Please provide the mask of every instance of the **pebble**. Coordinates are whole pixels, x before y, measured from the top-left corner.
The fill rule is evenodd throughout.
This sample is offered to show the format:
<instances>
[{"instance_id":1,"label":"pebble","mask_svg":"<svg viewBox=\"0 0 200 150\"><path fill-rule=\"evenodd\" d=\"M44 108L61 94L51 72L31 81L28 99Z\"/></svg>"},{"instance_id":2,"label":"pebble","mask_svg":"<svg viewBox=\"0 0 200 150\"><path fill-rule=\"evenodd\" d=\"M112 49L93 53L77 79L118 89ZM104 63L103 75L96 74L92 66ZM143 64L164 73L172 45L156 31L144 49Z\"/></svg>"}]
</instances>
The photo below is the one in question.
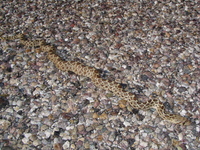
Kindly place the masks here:
<instances>
[{"instance_id":1,"label":"pebble","mask_svg":"<svg viewBox=\"0 0 200 150\"><path fill-rule=\"evenodd\" d=\"M70 148L70 143L71 142L67 141L63 144L63 149L67 149Z\"/></svg>"},{"instance_id":2,"label":"pebble","mask_svg":"<svg viewBox=\"0 0 200 150\"><path fill-rule=\"evenodd\" d=\"M62 147L60 143L55 143L57 144L54 144L53 148L54 146L54 150L62 150Z\"/></svg>"},{"instance_id":3,"label":"pebble","mask_svg":"<svg viewBox=\"0 0 200 150\"><path fill-rule=\"evenodd\" d=\"M119 143L119 144L122 149L127 149L128 147L129 146L127 141L123 140Z\"/></svg>"},{"instance_id":4,"label":"pebble","mask_svg":"<svg viewBox=\"0 0 200 150\"><path fill-rule=\"evenodd\" d=\"M46 139L50 137L52 133L52 130L48 129L44 131L45 137L43 138L47 138Z\"/></svg>"},{"instance_id":5,"label":"pebble","mask_svg":"<svg viewBox=\"0 0 200 150\"><path fill-rule=\"evenodd\" d=\"M23 138L22 141L24 144L29 144L29 139L27 138Z\"/></svg>"},{"instance_id":6,"label":"pebble","mask_svg":"<svg viewBox=\"0 0 200 150\"><path fill-rule=\"evenodd\" d=\"M3 119L0 119L0 125L3 130L6 130L11 124L12 123L8 121Z\"/></svg>"},{"instance_id":7,"label":"pebble","mask_svg":"<svg viewBox=\"0 0 200 150\"><path fill-rule=\"evenodd\" d=\"M131 124L130 123L125 121L125 122L122 123L126 126L124 127L131 126Z\"/></svg>"},{"instance_id":8,"label":"pebble","mask_svg":"<svg viewBox=\"0 0 200 150\"><path fill-rule=\"evenodd\" d=\"M116 137L114 133L115 132L111 133L109 137L109 141L113 142L114 141Z\"/></svg>"},{"instance_id":9,"label":"pebble","mask_svg":"<svg viewBox=\"0 0 200 150\"><path fill-rule=\"evenodd\" d=\"M71 135L70 137L69 133L63 133L59 135L64 139L62 140L70 140L71 139Z\"/></svg>"},{"instance_id":10,"label":"pebble","mask_svg":"<svg viewBox=\"0 0 200 150\"><path fill-rule=\"evenodd\" d=\"M29 133L24 133L25 138L29 139L29 137L33 134Z\"/></svg>"},{"instance_id":11,"label":"pebble","mask_svg":"<svg viewBox=\"0 0 200 150\"><path fill-rule=\"evenodd\" d=\"M47 125L42 125L40 129L42 131L44 131L49 128L48 127Z\"/></svg>"},{"instance_id":12,"label":"pebble","mask_svg":"<svg viewBox=\"0 0 200 150\"><path fill-rule=\"evenodd\" d=\"M33 145L36 146L40 145L41 144L40 140L35 140L34 142L33 140Z\"/></svg>"},{"instance_id":13,"label":"pebble","mask_svg":"<svg viewBox=\"0 0 200 150\"><path fill-rule=\"evenodd\" d=\"M40 89L42 88L37 87L36 88L33 92L33 96L34 95L40 94L42 90Z\"/></svg>"},{"instance_id":14,"label":"pebble","mask_svg":"<svg viewBox=\"0 0 200 150\"><path fill-rule=\"evenodd\" d=\"M144 147L147 147L148 145L148 143L143 141L140 141L140 145Z\"/></svg>"},{"instance_id":15,"label":"pebble","mask_svg":"<svg viewBox=\"0 0 200 150\"><path fill-rule=\"evenodd\" d=\"M88 142L84 144L84 149L90 149L90 144Z\"/></svg>"},{"instance_id":16,"label":"pebble","mask_svg":"<svg viewBox=\"0 0 200 150\"><path fill-rule=\"evenodd\" d=\"M105 112L103 113L99 116L99 119L104 119L104 120L108 118L107 114Z\"/></svg>"},{"instance_id":17,"label":"pebble","mask_svg":"<svg viewBox=\"0 0 200 150\"><path fill-rule=\"evenodd\" d=\"M11 108L7 108L6 111L7 112L9 113L13 113L15 111Z\"/></svg>"},{"instance_id":18,"label":"pebble","mask_svg":"<svg viewBox=\"0 0 200 150\"><path fill-rule=\"evenodd\" d=\"M75 144L71 144L71 148L74 149L76 148Z\"/></svg>"}]
</instances>

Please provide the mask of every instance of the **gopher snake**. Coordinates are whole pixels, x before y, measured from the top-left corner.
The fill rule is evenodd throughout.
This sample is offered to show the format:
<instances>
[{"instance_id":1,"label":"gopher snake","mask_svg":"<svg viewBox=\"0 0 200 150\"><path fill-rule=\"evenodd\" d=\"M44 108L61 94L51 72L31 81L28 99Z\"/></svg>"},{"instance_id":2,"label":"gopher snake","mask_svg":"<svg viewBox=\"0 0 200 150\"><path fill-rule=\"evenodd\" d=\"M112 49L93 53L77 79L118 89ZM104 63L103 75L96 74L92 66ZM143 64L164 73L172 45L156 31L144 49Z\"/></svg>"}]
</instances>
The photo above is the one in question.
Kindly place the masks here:
<instances>
[{"instance_id":1,"label":"gopher snake","mask_svg":"<svg viewBox=\"0 0 200 150\"><path fill-rule=\"evenodd\" d=\"M18 35L5 37L1 36L0 37L1 40L11 40L20 39L20 44L21 44L27 47L40 47L40 50L47 53L47 56L50 61L54 63L57 68L62 71L71 71L78 75L89 77L96 86L105 90L107 90L111 91L111 92L127 102L131 106L136 109L140 109L145 110L151 108L155 108L157 111L160 117L172 123L184 125L189 125L190 121L186 118L176 114L172 114L166 111L164 107L163 103L156 99L152 99L148 101L144 102L142 102L138 101L134 94L124 91L120 85L114 81L110 81L105 79L102 79L99 74L98 70L93 67L90 67L76 61L64 61L54 52L56 51L54 47L50 45L49 45L43 40L37 40L33 41L29 40L25 40L24 35L22 34L16 34Z\"/></svg>"}]
</instances>

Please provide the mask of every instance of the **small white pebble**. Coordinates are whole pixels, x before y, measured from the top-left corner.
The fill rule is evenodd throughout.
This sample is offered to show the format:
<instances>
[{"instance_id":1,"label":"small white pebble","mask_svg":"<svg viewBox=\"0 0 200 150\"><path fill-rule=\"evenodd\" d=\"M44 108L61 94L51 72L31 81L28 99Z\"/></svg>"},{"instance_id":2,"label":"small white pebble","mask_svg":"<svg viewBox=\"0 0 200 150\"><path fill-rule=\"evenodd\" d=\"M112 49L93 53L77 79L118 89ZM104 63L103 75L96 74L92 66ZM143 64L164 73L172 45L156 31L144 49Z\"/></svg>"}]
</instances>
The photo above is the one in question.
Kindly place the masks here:
<instances>
[{"instance_id":1,"label":"small white pebble","mask_svg":"<svg viewBox=\"0 0 200 150\"><path fill-rule=\"evenodd\" d=\"M144 147L147 147L148 145L148 143L143 141L140 141L140 145Z\"/></svg>"},{"instance_id":2,"label":"small white pebble","mask_svg":"<svg viewBox=\"0 0 200 150\"><path fill-rule=\"evenodd\" d=\"M22 139L22 141L24 144L28 144L29 140L29 139L25 137L25 138Z\"/></svg>"},{"instance_id":3,"label":"small white pebble","mask_svg":"<svg viewBox=\"0 0 200 150\"><path fill-rule=\"evenodd\" d=\"M67 41L70 39L66 38L63 40L67 42Z\"/></svg>"},{"instance_id":4,"label":"small white pebble","mask_svg":"<svg viewBox=\"0 0 200 150\"><path fill-rule=\"evenodd\" d=\"M23 102L19 100L18 100L16 104L18 105L16 106L22 106Z\"/></svg>"},{"instance_id":5,"label":"small white pebble","mask_svg":"<svg viewBox=\"0 0 200 150\"><path fill-rule=\"evenodd\" d=\"M34 142L33 140L33 145L36 146L38 146L41 142L39 140L35 140Z\"/></svg>"},{"instance_id":6,"label":"small white pebble","mask_svg":"<svg viewBox=\"0 0 200 150\"><path fill-rule=\"evenodd\" d=\"M24 135L27 139L28 138L33 134L29 133L24 133Z\"/></svg>"},{"instance_id":7,"label":"small white pebble","mask_svg":"<svg viewBox=\"0 0 200 150\"><path fill-rule=\"evenodd\" d=\"M12 108L8 108L7 107L6 112L11 113L13 113L13 109Z\"/></svg>"},{"instance_id":8,"label":"small white pebble","mask_svg":"<svg viewBox=\"0 0 200 150\"><path fill-rule=\"evenodd\" d=\"M66 141L63 145L63 149L67 149L71 146L70 145L69 141Z\"/></svg>"},{"instance_id":9,"label":"small white pebble","mask_svg":"<svg viewBox=\"0 0 200 150\"><path fill-rule=\"evenodd\" d=\"M185 116L186 112L187 111L183 110L180 112L180 115Z\"/></svg>"},{"instance_id":10,"label":"small white pebble","mask_svg":"<svg viewBox=\"0 0 200 150\"><path fill-rule=\"evenodd\" d=\"M197 126L196 129L197 133L199 133L200 131L200 126Z\"/></svg>"},{"instance_id":11,"label":"small white pebble","mask_svg":"<svg viewBox=\"0 0 200 150\"><path fill-rule=\"evenodd\" d=\"M44 138L49 138L51 135L52 131L49 129L45 131L45 135L46 137Z\"/></svg>"},{"instance_id":12,"label":"small white pebble","mask_svg":"<svg viewBox=\"0 0 200 150\"><path fill-rule=\"evenodd\" d=\"M130 123L125 121L123 124L126 126L124 127L131 126L131 124Z\"/></svg>"},{"instance_id":13,"label":"small white pebble","mask_svg":"<svg viewBox=\"0 0 200 150\"><path fill-rule=\"evenodd\" d=\"M135 137L135 141L139 141L140 139L139 135L136 135Z\"/></svg>"},{"instance_id":14,"label":"small white pebble","mask_svg":"<svg viewBox=\"0 0 200 150\"><path fill-rule=\"evenodd\" d=\"M142 133L143 138L144 137L147 137L147 133Z\"/></svg>"},{"instance_id":15,"label":"small white pebble","mask_svg":"<svg viewBox=\"0 0 200 150\"><path fill-rule=\"evenodd\" d=\"M181 134L178 134L178 138L180 142L181 141L183 140L183 133L179 133Z\"/></svg>"},{"instance_id":16,"label":"small white pebble","mask_svg":"<svg viewBox=\"0 0 200 150\"><path fill-rule=\"evenodd\" d=\"M79 29L76 25L75 27L74 25L73 30L78 31Z\"/></svg>"},{"instance_id":17,"label":"small white pebble","mask_svg":"<svg viewBox=\"0 0 200 150\"><path fill-rule=\"evenodd\" d=\"M11 122L8 121L3 119L0 119L0 129L1 127L4 131L5 130L10 126Z\"/></svg>"},{"instance_id":18,"label":"small white pebble","mask_svg":"<svg viewBox=\"0 0 200 150\"><path fill-rule=\"evenodd\" d=\"M46 110L45 110L41 112L41 115L44 116L48 116L52 113L50 111Z\"/></svg>"},{"instance_id":19,"label":"small white pebble","mask_svg":"<svg viewBox=\"0 0 200 150\"><path fill-rule=\"evenodd\" d=\"M16 106L17 107L13 107L13 108L16 112L20 110L20 107Z\"/></svg>"}]
</instances>

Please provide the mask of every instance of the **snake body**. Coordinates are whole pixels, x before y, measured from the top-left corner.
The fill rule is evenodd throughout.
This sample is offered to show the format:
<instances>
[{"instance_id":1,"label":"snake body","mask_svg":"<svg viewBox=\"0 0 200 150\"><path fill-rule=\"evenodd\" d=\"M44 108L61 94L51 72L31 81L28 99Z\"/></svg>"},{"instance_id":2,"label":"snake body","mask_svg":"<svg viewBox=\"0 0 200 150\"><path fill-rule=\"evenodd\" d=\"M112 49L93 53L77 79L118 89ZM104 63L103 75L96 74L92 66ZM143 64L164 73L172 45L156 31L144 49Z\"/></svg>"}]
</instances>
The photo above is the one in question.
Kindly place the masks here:
<instances>
[{"instance_id":1,"label":"snake body","mask_svg":"<svg viewBox=\"0 0 200 150\"><path fill-rule=\"evenodd\" d=\"M145 110L152 108L156 109L160 117L167 121L168 121L175 124L185 125L189 125L191 123L188 119L177 114L173 114L166 111L163 103L157 99L152 99L148 101L144 102L139 101L133 93L128 92L124 91L120 84L115 82L116 81L111 81L104 79L101 78L99 72L96 68L88 66L76 61L65 61L61 59L61 57L56 54L56 50L54 46L48 44L43 40L27 40L25 39L23 34L18 34L14 36L3 37L5 36L0 36L1 41L2 40L11 40L20 39L20 44L21 44L27 47L39 47L41 51L46 52L47 54L48 59L55 64L55 65L59 70L67 72L68 71L74 72L76 74L81 76L85 76L91 79L92 82L99 88L110 91L115 95L126 101L129 105L136 109L140 109Z\"/></svg>"}]
</instances>

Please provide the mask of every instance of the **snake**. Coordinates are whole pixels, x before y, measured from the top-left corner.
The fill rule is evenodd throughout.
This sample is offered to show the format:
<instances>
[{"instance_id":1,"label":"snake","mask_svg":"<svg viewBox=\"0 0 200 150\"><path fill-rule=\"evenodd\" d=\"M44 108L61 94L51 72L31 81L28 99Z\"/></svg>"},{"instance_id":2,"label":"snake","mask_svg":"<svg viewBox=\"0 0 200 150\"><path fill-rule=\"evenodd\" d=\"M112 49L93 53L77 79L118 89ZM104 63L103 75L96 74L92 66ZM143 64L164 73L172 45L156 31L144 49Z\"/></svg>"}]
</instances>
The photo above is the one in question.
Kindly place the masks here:
<instances>
[{"instance_id":1,"label":"snake","mask_svg":"<svg viewBox=\"0 0 200 150\"><path fill-rule=\"evenodd\" d=\"M171 113L165 109L164 104L158 99L151 99L147 101L143 102L138 99L135 94L125 91L120 84L114 81L109 80L101 78L99 70L94 67L88 66L81 62L77 61L67 61L62 59L56 52L56 47L48 43L43 39L35 40L28 40L24 34L20 33L13 36L0 36L0 39L4 41L7 40L12 40L19 39L19 43L26 47L39 47L40 51L46 53L47 57L56 67L57 68L62 71L67 72L71 71L80 76L84 76L90 78L91 80L97 88L101 88L101 89L109 91L123 100L126 101L126 105L128 108L128 105L134 108L134 109L143 110L147 110L153 108L157 111L159 116L163 119L174 124L185 125L189 125L192 123L189 119L178 114Z\"/></svg>"}]
</instances>

